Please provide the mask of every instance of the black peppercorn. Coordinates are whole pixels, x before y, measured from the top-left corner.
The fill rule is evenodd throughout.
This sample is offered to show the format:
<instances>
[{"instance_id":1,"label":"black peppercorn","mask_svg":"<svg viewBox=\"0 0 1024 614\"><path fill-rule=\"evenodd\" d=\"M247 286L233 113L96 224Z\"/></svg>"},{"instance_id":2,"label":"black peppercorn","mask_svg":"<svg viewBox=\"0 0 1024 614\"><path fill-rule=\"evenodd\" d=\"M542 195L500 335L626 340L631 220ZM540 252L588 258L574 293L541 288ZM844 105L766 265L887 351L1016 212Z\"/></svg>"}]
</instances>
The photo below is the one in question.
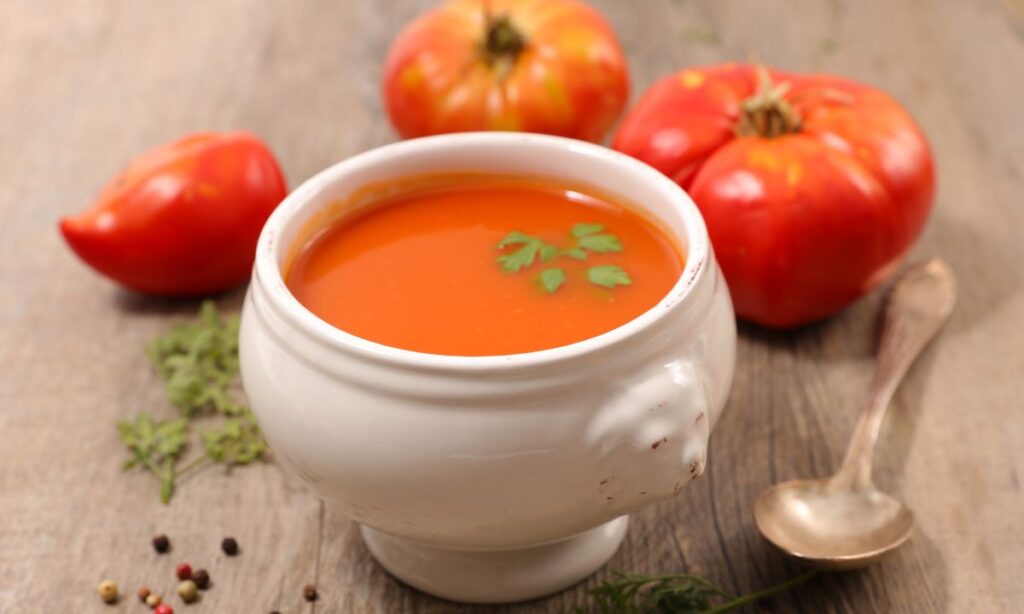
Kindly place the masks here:
<instances>
[{"instance_id":1,"label":"black peppercorn","mask_svg":"<svg viewBox=\"0 0 1024 614\"><path fill-rule=\"evenodd\" d=\"M222 540L221 546L224 553L229 556L233 556L237 555L239 551L239 547L236 540L231 537L227 537Z\"/></svg>"},{"instance_id":2,"label":"black peppercorn","mask_svg":"<svg viewBox=\"0 0 1024 614\"><path fill-rule=\"evenodd\" d=\"M210 580L208 572L204 569L199 569L192 573L191 579L199 589L204 590L208 588Z\"/></svg>"},{"instance_id":3,"label":"black peppercorn","mask_svg":"<svg viewBox=\"0 0 1024 614\"><path fill-rule=\"evenodd\" d=\"M318 598L318 593L313 585L306 585L303 590L303 595L305 599L309 602L315 602Z\"/></svg>"},{"instance_id":4,"label":"black peppercorn","mask_svg":"<svg viewBox=\"0 0 1024 614\"><path fill-rule=\"evenodd\" d=\"M156 551L161 554L167 553L170 549L170 542L167 536L163 534L161 534L154 537L152 541L152 545Z\"/></svg>"}]
</instances>

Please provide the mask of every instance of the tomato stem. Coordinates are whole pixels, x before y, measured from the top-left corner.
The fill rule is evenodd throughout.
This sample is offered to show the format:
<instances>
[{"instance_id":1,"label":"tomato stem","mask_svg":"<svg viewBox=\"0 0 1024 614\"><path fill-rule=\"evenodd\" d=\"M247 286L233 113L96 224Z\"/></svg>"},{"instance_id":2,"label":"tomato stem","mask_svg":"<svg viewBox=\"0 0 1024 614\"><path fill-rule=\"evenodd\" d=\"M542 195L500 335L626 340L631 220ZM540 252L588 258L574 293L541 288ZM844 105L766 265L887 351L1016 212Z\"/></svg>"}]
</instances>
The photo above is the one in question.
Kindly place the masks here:
<instances>
[{"instance_id":1,"label":"tomato stem","mask_svg":"<svg viewBox=\"0 0 1024 614\"><path fill-rule=\"evenodd\" d=\"M795 108L785 97L791 87L789 82L774 84L767 70L762 66L757 66L758 89L755 94L742 101L740 120L734 129L737 136L759 136L765 138L773 138L787 134L799 132L802 124L802 118Z\"/></svg>"},{"instance_id":2,"label":"tomato stem","mask_svg":"<svg viewBox=\"0 0 1024 614\"><path fill-rule=\"evenodd\" d=\"M508 15L492 16L488 14L486 18L485 35L482 50L483 55L489 64L507 70L514 64L519 55L526 47L528 42L525 36L513 23Z\"/></svg>"}]
</instances>

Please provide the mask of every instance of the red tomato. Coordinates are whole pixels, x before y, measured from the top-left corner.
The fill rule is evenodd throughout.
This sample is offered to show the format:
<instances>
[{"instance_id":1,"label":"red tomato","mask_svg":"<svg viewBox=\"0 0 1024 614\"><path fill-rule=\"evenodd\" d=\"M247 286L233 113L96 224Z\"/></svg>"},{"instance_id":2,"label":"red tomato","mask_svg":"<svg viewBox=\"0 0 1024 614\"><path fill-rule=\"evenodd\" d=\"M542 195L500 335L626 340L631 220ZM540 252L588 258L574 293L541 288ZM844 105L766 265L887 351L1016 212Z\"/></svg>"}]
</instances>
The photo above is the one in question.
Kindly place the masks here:
<instances>
[{"instance_id":1,"label":"red tomato","mask_svg":"<svg viewBox=\"0 0 1024 614\"><path fill-rule=\"evenodd\" d=\"M60 220L60 230L76 254L100 273L138 292L162 295L198 295L221 291L242 284L251 273L257 239L266 219L288 192L279 166L267 147L253 136L242 133L199 133L157 148L136 159L104 188L92 208L78 215Z\"/></svg>"},{"instance_id":2,"label":"red tomato","mask_svg":"<svg viewBox=\"0 0 1024 614\"><path fill-rule=\"evenodd\" d=\"M598 12L575 0L452 0L416 19L396 38L388 55L383 91L391 121L402 137L409 138L441 133L484 130L506 130L548 133L593 141L600 140L622 111L628 97L628 67L614 32Z\"/></svg>"},{"instance_id":3,"label":"red tomato","mask_svg":"<svg viewBox=\"0 0 1024 614\"><path fill-rule=\"evenodd\" d=\"M678 182L690 194L704 215L717 257L728 282L738 315L767 326L790 327L810 322L837 312L891 275L925 223L934 195L934 170L929 145L913 120L893 99L877 89L833 76L792 74L743 65L726 65L683 70L656 83L626 117L614 141L614 147L649 163Z\"/></svg>"}]
</instances>

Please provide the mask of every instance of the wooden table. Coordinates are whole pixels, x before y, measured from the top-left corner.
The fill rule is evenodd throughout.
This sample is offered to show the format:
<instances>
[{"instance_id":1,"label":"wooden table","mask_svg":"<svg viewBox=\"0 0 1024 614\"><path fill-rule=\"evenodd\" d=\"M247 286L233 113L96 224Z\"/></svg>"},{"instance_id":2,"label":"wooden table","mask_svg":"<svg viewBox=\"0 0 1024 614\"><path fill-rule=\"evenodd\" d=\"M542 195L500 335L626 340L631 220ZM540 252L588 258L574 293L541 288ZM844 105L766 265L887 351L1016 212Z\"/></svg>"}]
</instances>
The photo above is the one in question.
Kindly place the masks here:
<instances>
[{"instance_id":1,"label":"wooden table","mask_svg":"<svg viewBox=\"0 0 1024 614\"><path fill-rule=\"evenodd\" d=\"M143 409L173 415L140 349L146 341L196 311L196 303L148 299L126 293L94 275L73 257L55 230L58 217L82 209L120 165L153 145L197 129L244 129L257 132L277 151L293 186L337 160L394 139L382 112L378 89L383 54L400 26L432 2L354 0L314 2L71 0L6 0L0 14L0 612L141 611L133 596L107 610L93 592L101 577L115 578L128 594L143 583L170 594L173 564L183 559L208 568L216 584L190 612L476 612L408 590L375 566L349 520L329 512L275 464L202 473L184 484L170 506L160 505L151 476L119 471L123 455L113 422ZM1024 605L1024 293L1021 289L1024 223L1024 24L1021 0L788 2L598 1L623 39L638 92L654 79L685 65L755 57L790 69L836 72L879 85L907 104L932 138L940 176L937 207L914 257L942 255L958 273L963 296L948 328L911 374L894 401L877 457L879 485L903 498L917 513L919 528L903 550L867 571L825 576L771 603L778 612L1015 612ZM781 479L828 474L838 463L871 375L878 292L831 321L787 335L743 327L732 399L716 431L708 472L679 496L636 515L626 542L607 568L655 574L688 571L707 575L735 592L758 589L799 571L760 540L751 518L752 503L762 488ZM538 602L494 609L500 612L558 612L581 601L605 572L583 585ZM171 535L174 555L159 558L148 545L156 531ZM238 537L243 553L229 561L218 550L223 535ZM301 586L315 581L323 597L313 606L302 601ZM219 302L237 310L241 294L233 293Z\"/></svg>"}]
</instances>

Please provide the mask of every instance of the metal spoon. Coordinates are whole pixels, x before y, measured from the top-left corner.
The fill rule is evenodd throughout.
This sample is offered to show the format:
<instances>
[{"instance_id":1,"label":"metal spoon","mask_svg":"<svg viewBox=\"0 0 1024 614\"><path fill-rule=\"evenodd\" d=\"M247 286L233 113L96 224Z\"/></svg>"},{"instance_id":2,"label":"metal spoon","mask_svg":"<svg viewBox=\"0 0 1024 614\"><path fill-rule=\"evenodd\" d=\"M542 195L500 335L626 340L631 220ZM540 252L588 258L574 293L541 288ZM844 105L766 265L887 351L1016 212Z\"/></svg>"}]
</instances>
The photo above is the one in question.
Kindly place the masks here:
<instances>
[{"instance_id":1,"label":"metal spoon","mask_svg":"<svg viewBox=\"0 0 1024 614\"><path fill-rule=\"evenodd\" d=\"M755 504L755 521L763 536L787 554L819 567L834 569L851 569L865 566L908 540L914 523L913 513L901 502L877 490L871 479L872 455L885 412L898 385L918 355L949 317L956 299L956 285L951 270L942 260L934 259L912 267L904 273L892 289L886 306L875 375L870 391L870 401L859 417L841 467L836 474L826 480L795 480L778 484L764 491Z\"/></svg>"}]
</instances>

